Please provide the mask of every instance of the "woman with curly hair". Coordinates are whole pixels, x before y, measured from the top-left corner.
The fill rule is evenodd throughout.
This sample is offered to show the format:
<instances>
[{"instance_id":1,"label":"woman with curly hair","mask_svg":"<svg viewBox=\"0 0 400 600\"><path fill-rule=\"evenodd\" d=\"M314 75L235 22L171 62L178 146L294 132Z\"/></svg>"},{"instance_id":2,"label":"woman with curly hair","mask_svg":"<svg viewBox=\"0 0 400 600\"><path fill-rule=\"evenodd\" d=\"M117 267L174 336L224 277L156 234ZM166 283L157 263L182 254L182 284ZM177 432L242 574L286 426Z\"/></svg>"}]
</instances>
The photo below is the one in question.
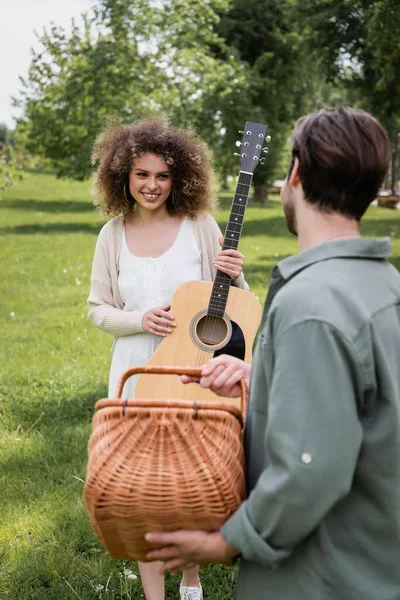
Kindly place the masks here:
<instances>
[{"instance_id":1,"label":"woman with curly hair","mask_svg":"<svg viewBox=\"0 0 400 600\"><path fill-rule=\"evenodd\" d=\"M95 142L93 160L99 164L95 180L96 202L105 214L114 217L104 225L97 240L92 269L90 293L88 300L89 316L94 325L115 336L109 382L108 397L114 397L121 374L130 367L144 365L161 342L176 325L170 306L174 292L184 282L192 280L213 280L217 269L229 275L235 285L248 290L242 272L244 258L241 253L232 249L221 251L221 233L217 224L209 212L215 208L212 189L213 177L208 148L189 130L171 129L163 118L155 117L128 125L112 124L101 133ZM159 573L160 563L139 563L143 587L147 600L162 600L164 596L164 577ZM202 593L197 566L184 571L180 589L181 600L202 600ZM133 398L137 378L131 377L125 385L123 397Z\"/></svg>"}]
</instances>

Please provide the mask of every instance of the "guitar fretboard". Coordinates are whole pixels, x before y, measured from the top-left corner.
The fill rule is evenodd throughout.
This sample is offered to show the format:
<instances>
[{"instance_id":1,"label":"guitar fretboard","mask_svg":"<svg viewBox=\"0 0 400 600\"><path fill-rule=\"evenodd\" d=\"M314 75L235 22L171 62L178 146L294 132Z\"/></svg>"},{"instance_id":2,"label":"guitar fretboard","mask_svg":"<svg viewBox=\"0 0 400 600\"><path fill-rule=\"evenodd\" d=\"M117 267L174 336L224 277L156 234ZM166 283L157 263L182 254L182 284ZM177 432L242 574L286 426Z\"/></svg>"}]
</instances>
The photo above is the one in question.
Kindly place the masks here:
<instances>
[{"instance_id":1,"label":"guitar fretboard","mask_svg":"<svg viewBox=\"0 0 400 600\"><path fill-rule=\"evenodd\" d=\"M237 184L225 233L222 250L229 249L233 249L237 250L242 230L245 211L251 186L252 174L246 172L240 171ZM209 304L207 314L213 316L222 317L224 314L229 291L232 279L226 274L217 269Z\"/></svg>"}]
</instances>

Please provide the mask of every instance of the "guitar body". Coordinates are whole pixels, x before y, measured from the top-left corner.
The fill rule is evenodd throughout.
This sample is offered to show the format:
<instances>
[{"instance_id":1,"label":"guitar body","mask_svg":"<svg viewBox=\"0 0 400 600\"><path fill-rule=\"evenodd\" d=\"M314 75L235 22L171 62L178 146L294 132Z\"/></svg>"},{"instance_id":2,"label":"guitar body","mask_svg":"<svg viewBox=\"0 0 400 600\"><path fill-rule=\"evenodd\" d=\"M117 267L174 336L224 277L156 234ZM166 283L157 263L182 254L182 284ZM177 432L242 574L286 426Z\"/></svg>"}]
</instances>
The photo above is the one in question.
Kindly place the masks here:
<instances>
[{"instance_id":1,"label":"guitar body","mask_svg":"<svg viewBox=\"0 0 400 600\"><path fill-rule=\"evenodd\" d=\"M227 300L224 315L220 317L207 315L207 308L214 283L202 281L189 281L179 287L174 294L171 305L171 311L177 324L167 336L147 362L145 366L188 366L197 367L203 365L211 358L220 354L230 354L251 363L252 357L252 347L261 319L261 306L257 298L250 292L231 286ZM140 375L137 381L135 394L137 398L184 399L194 401L207 400L224 401L239 406L240 399L224 399L196 384L183 384L178 376L166 375L161 378L156 375Z\"/></svg>"}]
</instances>

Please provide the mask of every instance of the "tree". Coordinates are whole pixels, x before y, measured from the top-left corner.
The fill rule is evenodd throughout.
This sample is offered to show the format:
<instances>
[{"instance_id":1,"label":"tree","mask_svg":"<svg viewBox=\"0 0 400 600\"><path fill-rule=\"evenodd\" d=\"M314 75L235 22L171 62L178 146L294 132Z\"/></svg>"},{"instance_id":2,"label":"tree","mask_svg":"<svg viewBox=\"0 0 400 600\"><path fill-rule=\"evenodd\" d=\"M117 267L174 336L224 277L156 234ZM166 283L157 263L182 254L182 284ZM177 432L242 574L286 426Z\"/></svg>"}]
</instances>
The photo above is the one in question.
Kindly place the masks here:
<instances>
[{"instance_id":1,"label":"tree","mask_svg":"<svg viewBox=\"0 0 400 600\"><path fill-rule=\"evenodd\" d=\"M311 0L303 5L302 16L309 25L311 45L318 54L323 63L326 75L329 80L338 82L357 92L361 107L370 111L378 117L387 129L392 145L391 186L393 193L396 185L400 126L400 46L398 36L400 28L400 13L397 0L343 0L339 2L332 0Z\"/></svg>"},{"instance_id":2,"label":"tree","mask_svg":"<svg viewBox=\"0 0 400 600\"><path fill-rule=\"evenodd\" d=\"M369 55L372 59L370 64L364 63L365 78L371 85L373 92L371 99L371 105L374 113L378 115L386 126L391 142L392 153L390 186L394 194L396 187L398 164L400 128L400 45L399 41L400 17L398 3L393 0L382 0L373 3L370 7L365 24L367 33L366 44Z\"/></svg>"},{"instance_id":3,"label":"tree","mask_svg":"<svg viewBox=\"0 0 400 600\"><path fill-rule=\"evenodd\" d=\"M4 145L8 143L9 133L7 126L3 123L0 123L0 144L2 144Z\"/></svg>"},{"instance_id":4,"label":"tree","mask_svg":"<svg viewBox=\"0 0 400 600\"><path fill-rule=\"evenodd\" d=\"M204 138L211 140L211 145L218 149L221 125L217 107L236 93L231 81L245 82L240 66L233 60L217 60L209 50L209 45L221 43L214 31L215 21L219 19L215 9L222 10L229 5L227 0L215 0L205 3L198 0L172 0L156 3L149 0L101 0L96 9L93 18L84 17L82 30L75 24L69 37L62 28L53 26L40 37L42 50L34 54L27 80L23 82L24 116L17 125L28 132L30 148L52 160L58 175L84 179L91 173L90 154L94 139L108 115L116 115L125 122L149 114L163 112L176 124L195 127Z\"/></svg>"},{"instance_id":5,"label":"tree","mask_svg":"<svg viewBox=\"0 0 400 600\"><path fill-rule=\"evenodd\" d=\"M233 111L225 110L222 115L222 120L228 131L228 124L234 122L236 129L243 125L243 115L247 115L248 120L263 122L268 124L272 140L267 161L263 167L258 167L254 174L255 192L256 200L263 201L266 196L267 184L277 175L282 178L282 154L285 150L289 133L296 119L308 109L312 104L318 82L318 62L311 67L303 35L299 34L296 0L233 0L229 12L222 15L217 31L224 40L230 52L234 51L240 60L244 63L247 82L246 95L240 99L240 110Z\"/></svg>"},{"instance_id":6,"label":"tree","mask_svg":"<svg viewBox=\"0 0 400 600\"><path fill-rule=\"evenodd\" d=\"M12 142L12 133L4 123L0 123L0 191L8 188L16 184L23 177L17 163L15 152Z\"/></svg>"},{"instance_id":7,"label":"tree","mask_svg":"<svg viewBox=\"0 0 400 600\"><path fill-rule=\"evenodd\" d=\"M23 81L24 87L23 101L25 105L24 116L17 125L26 128L29 138L28 149L51 159L59 175L83 179L88 177L91 171L90 158L93 142L107 115L116 114L123 119L131 119L147 107L154 80L162 82L167 78L151 60L148 53L140 53L134 27L130 35L126 35L126 25L121 22L120 28L113 32L106 21L101 30L97 15L91 20L84 16L82 32L75 23L69 38L63 29L55 26L45 32L40 39L42 50L34 53L27 80ZM140 72L140 85L136 84Z\"/></svg>"}]
</instances>

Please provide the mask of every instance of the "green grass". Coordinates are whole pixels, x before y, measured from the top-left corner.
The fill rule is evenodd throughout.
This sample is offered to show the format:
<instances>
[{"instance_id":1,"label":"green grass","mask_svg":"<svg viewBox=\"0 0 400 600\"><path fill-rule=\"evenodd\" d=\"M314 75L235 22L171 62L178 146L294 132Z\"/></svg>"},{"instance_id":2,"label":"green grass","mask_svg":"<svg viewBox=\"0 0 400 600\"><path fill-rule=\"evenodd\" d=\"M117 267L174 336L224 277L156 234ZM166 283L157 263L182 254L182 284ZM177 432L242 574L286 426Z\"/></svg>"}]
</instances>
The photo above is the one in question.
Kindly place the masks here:
<instances>
[{"instance_id":1,"label":"green grass","mask_svg":"<svg viewBox=\"0 0 400 600\"><path fill-rule=\"evenodd\" d=\"M93 407L96 400L106 395L110 355L111 336L95 329L87 320L86 309L91 263L97 234L104 221L91 205L90 184L56 180L53 176L31 173L16 187L5 193L0 203L0 272L1 290L0 313L1 342L0 353L0 600L140 599L143 594L139 578L133 579L138 570L134 562L112 560L98 542L91 529L82 500L82 492ZM245 274L253 292L263 301L267 290L270 268L277 261L297 251L296 240L288 235L278 199L274 197L263 209L250 205L247 212L240 248L246 257ZM400 269L400 212L371 206L362 229L364 234L373 236L390 235L393 240L393 263ZM206 599L220 600L232 599L236 570L212 565L202 575ZM224 230L231 197L231 193L222 196L222 210L215 216ZM178 598L178 577L167 577L167 599Z\"/></svg>"}]
</instances>

